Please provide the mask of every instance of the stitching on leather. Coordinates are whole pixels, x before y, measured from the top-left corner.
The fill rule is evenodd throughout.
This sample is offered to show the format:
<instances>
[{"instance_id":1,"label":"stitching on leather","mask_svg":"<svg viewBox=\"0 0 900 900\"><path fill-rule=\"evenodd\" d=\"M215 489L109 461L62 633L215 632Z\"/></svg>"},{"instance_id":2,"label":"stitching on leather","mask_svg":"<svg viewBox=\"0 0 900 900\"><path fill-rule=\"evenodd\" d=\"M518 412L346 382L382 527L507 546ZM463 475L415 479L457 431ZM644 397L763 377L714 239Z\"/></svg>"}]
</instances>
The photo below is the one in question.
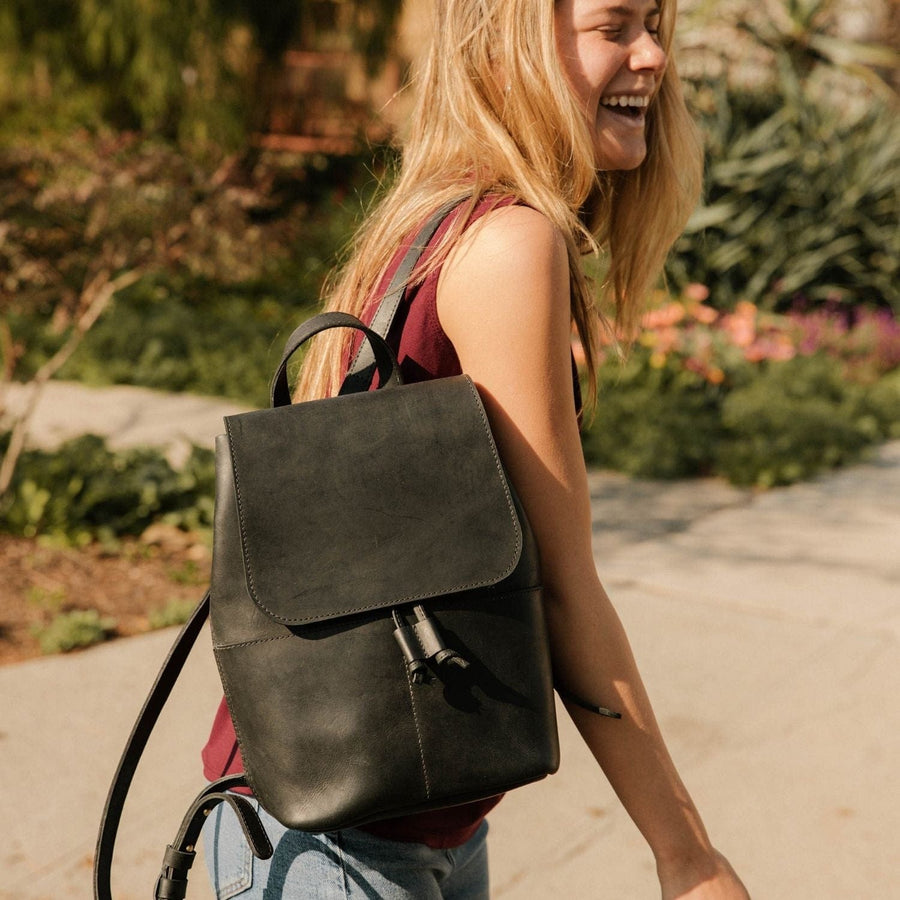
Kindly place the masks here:
<instances>
[{"instance_id":1,"label":"stitching on leather","mask_svg":"<svg viewBox=\"0 0 900 900\"><path fill-rule=\"evenodd\" d=\"M444 589L431 593L419 594L392 600L388 603L378 603L360 607L336 611L324 618L313 616L289 620L279 619L293 625L311 623L324 622L347 615L379 609L388 610L391 606L439 597L448 596L453 593L492 585L501 580L505 575L498 579L486 581L471 585L465 585L459 588ZM499 593L489 599L493 601L521 594L528 594L541 590L542 584L536 584L531 586ZM281 637L268 638L245 642L247 645L255 643L286 639L292 635L286 635ZM231 649L245 644L217 645L214 649ZM272 617L278 619L277 615L258 601L259 606Z\"/></svg>"},{"instance_id":2,"label":"stitching on leather","mask_svg":"<svg viewBox=\"0 0 900 900\"><path fill-rule=\"evenodd\" d=\"M410 700L411 709L415 728L426 792L426 799L431 799L431 790L430 781L425 760L424 751L417 713L413 686L407 673L406 679Z\"/></svg>"},{"instance_id":3,"label":"stitching on leather","mask_svg":"<svg viewBox=\"0 0 900 900\"><path fill-rule=\"evenodd\" d=\"M256 792L252 786L253 782L252 768L244 752L244 743L241 734L241 729L236 718L232 716L232 721L238 745L241 751L242 762L244 770L244 774L248 785L255 796ZM226 674L220 662L218 655L214 653L214 656L222 685L227 707L230 711L233 707L232 702L232 694Z\"/></svg>"},{"instance_id":4,"label":"stitching on leather","mask_svg":"<svg viewBox=\"0 0 900 900\"><path fill-rule=\"evenodd\" d=\"M244 567L249 594L257 606L277 621L293 625L326 620L415 601L448 595L495 584L511 574L520 561L523 542L522 529L517 516L507 480L482 402L471 378L462 375L475 401L475 405L486 436L506 500L511 522L515 532L514 550L512 559L506 568L496 575L471 583L439 588L433 591L396 598L391 598L390 602L381 602L333 611L325 618L315 616L287 617L272 610L261 600L253 580L251 560L244 523L244 512L237 468L234 456L231 429L227 420L225 424L228 433L242 550L245 563Z\"/></svg>"},{"instance_id":5,"label":"stitching on leather","mask_svg":"<svg viewBox=\"0 0 900 900\"><path fill-rule=\"evenodd\" d=\"M229 446L229 457L230 457L238 516L238 521L243 559L245 560L244 571L249 592L253 599L257 600L257 593L254 585L247 542L247 537L244 525L244 511L234 450L231 425L226 417L225 423Z\"/></svg>"},{"instance_id":6,"label":"stitching on leather","mask_svg":"<svg viewBox=\"0 0 900 900\"><path fill-rule=\"evenodd\" d=\"M516 533L515 550L513 561L497 580L501 580L512 572L519 561L523 539L521 525L516 514L508 483L481 399L473 382L468 376L464 376L469 387L475 399L477 408L489 443L504 493L506 497L510 516Z\"/></svg>"},{"instance_id":7,"label":"stitching on leather","mask_svg":"<svg viewBox=\"0 0 900 900\"><path fill-rule=\"evenodd\" d=\"M288 639L293 636L289 634L273 637L263 638L234 643L216 644L213 649L216 650L229 650L253 645Z\"/></svg>"}]
</instances>

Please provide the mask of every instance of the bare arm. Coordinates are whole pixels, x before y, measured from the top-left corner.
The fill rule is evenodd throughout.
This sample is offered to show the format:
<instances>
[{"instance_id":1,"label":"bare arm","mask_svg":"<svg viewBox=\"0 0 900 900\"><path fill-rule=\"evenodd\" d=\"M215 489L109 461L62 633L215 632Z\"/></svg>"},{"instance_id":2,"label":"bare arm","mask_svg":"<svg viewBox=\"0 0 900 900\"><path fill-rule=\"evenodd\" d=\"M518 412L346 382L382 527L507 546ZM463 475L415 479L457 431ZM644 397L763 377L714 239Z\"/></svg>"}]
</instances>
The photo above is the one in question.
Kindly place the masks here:
<instances>
[{"instance_id":1,"label":"bare arm","mask_svg":"<svg viewBox=\"0 0 900 900\"><path fill-rule=\"evenodd\" d=\"M474 379L484 398L500 450L533 527L540 550L555 675L569 690L623 713L619 722L570 706L569 713L626 808L656 855L665 897L745 897L734 880L734 893L691 893L691 888L729 877L726 864L712 848L698 814L668 754L620 622L598 578L592 554L589 495L572 394L570 354L569 280L564 242L545 218L529 208L509 207L494 212L468 231L444 267L439 285L438 310L443 327L456 348L463 370Z\"/></svg>"}]
</instances>

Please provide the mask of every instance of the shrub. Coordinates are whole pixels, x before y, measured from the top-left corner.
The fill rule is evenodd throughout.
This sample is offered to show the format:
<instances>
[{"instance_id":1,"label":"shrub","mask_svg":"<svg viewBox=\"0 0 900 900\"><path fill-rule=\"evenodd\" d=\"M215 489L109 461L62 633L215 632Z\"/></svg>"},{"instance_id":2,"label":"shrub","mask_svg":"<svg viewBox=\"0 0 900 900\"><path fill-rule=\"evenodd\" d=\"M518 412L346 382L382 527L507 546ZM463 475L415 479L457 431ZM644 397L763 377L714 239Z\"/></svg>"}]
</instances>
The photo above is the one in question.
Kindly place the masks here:
<instances>
[{"instance_id":1,"label":"shrub","mask_svg":"<svg viewBox=\"0 0 900 900\"><path fill-rule=\"evenodd\" d=\"M718 413L721 389L698 374L687 370L672 359L655 366L651 361L651 353L643 348L636 351L623 368L613 361L605 363L600 375L598 410L583 438L585 456L589 463L618 470L635 477L668 478L695 476L710 473L719 428Z\"/></svg>"},{"instance_id":2,"label":"shrub","mask_svg":"<svg viewBox=\"0 0 900 900\"><path fill-rule=\"evenodd\" d=\"M709 285L717 308L731 309L742 299L786 310L800 297L816 302L837 301L851 305L888 305L900 315L900 230L896 227L900 198L900 156L894 151L900 140L900 121L891 107L872 99L864 116L851 121L842 108L833 108L780 80L757 93L745 88L699 87L698 102L709 110L704 120L708 150L705 197L678 243L667 270L671 281L680 287L693 280Z\"/></svg>"},{"instance_id":3,"label":"shrub","mask_svg":"<svg viewBox=\"0 0 900 900\"><path fill-rule=\"evenodd\" d=\"M190 617L197 605L193 600L187 600L171 599L166 605L149 613L148 618L150 628L154 630L184 624Z\"/></svg>"},{"instance_id":4,"label":"shrub","mask_svg":"<svg viewBox=\"0 0 900 900\"><path fill-rule=\"evenodd\" d=\"M22 0L10 0L0 18L0 72L3 76L0 100L7 118L11 117L19 127L46 128L48 118L54 125L81 124L96 127L102 120L124 129L148 130L190 142L238 146L244 138L247 99L244 82L254 49L230 23L214 12L209 3L157 2L153 0L118 0L112 3L95 0L52 0L38 5Z\"/></svg>"},{"instance_id":5,"label":"shrub","mask_svg":"<svg viewBox=\"0 0 900 900\"><path fill-rule=\"evenodd\" d=\"M115 619L101 616L95 609L89 610L76 610L56 615L48 625L34 627L33 632L44 654L51 654L69 651L102 642L110 636L116 627Z\"/></svg>"},{"instance_id":6,"label":"shrub","mask_svg":"<svg viewBox=\"0 0 900 900\"><path fill-rule=\"evenodd\" d=\"M62 371L60 376L93 384L125 383L169 391L187 391L230 398L259 406L267 404L267 379L277 364L280 350L279 334L289 334L291 323L302 321L307 311L299 304L290 312L287 303L261 291L230 289L197 282L187 294L175 295L164 287L139 283L100 320Z\"/></svg>"},{"instance_id":7,"label":"shrub","mask_svg":"<svg viewBox=\"0 0 900 900\"><path fill-rule=\"evenodd\" d=\"M646 315L639 343L624 366L612 357L601 366L599 405L595 419L582 435L587 462L642 477L665 478L716 473L738 484L764 486L790 483L857 459L866 447L886 438L900 437L900 324L888 313L861 310L850 316L842 309L775 315L742 300L731 313L719 313L705 304L707 288L694 284L679 301L665 303Z\"/></svg>"},{"instance_id":8,"label":"shrub","mask_svg":"<svg viewBox=\"0 0 900 900\"><path fill-rule=\"evenodd\" d=\"M4 369L26 380L64 344L84 306L81 297L86 279L112 251L110 266L131 272L139 280L120 291L61 371L59 376L95 384L126 383L168 390L190 390L264 405L268 380L277 362L281 340L316 306L323 281L377 184L358 158L294 166L270 156L259 162L250 185L237 189L211 169L189 160L165 145L136 137L100 138L78 133L63 145L0 147L0 218L8 224L0 245L0 266L9 300L4 309L0 350ZM368 166L387 166L389 154L368 153Z\"/></svg>"},{"instance_id":9,"label":"shrub","mask_svg":"<svg viewBox=\"0 0 900 900\"><path fill-rule=\"evenodd\" d=\"M900 439L900 367L883 377L863 391L860 403L863 411L873 417L876 423L880 434L886 439Z\"/></svg>"},{"instance_id":10,"label":"shrub","mask_svg":"<svg viewBox=\"0 0 900 900\"><path fill-rule=\"evenodd\" d=\"M716 452L716 469L735 484L768 487L792 483L812 476L824 469L846 464L857 459L864 448L880 439L882 432L878 422L864 407L861 387L845 381L838 362L823 355L771 363L749 384L730 393L723 401L721 415L723 433Z\"/></svg>"},{"instance_id":11,"label":"shrub","mask_svg":"<svg viewBox=\"0 0 900 900\"><path fill-rule=\"evenodd\" d=\"M86 435L65 443L55 452L32 450L23 454L2 507L4 529L24 536L53 535L75 544L83 544L95 539L108 540L120 535L138 535L152 522L160 520L191 530L212 527L214 480L214 455L212 451L194 447L183 469L175 471L159 450L141 449L113 453L98 436Z\"/></svg>"}]
</instances>

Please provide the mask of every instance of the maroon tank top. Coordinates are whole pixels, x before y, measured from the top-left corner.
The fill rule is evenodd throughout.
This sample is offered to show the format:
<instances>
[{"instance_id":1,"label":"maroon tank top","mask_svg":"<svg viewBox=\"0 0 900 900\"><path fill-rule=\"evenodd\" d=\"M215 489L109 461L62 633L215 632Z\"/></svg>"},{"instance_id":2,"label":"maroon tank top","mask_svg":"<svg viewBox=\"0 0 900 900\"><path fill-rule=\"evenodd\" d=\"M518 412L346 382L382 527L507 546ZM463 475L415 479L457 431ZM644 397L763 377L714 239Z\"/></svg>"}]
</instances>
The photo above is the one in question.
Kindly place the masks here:
<instances>
[{"instance_id":1,"label":"maroon tank top","mask_svg":"<svg viewBox=\"0 0 900 900\"><path fill-rule=\"evenodd\" d=\"M404 384L461 374L460 364L455 349L441 327L436 308L437 287L440 273L439 266L419 284L408 288L387 339L397 354ZM501 795L473 803L372 823L361 827L363 831L394 840L423 843L433 848L450 848L459 846L472 837L487 814L501 799ZM233 725L223 697L216 714L209 739L202 752L204 774L209 780L244 771ZM374 316L378 303L415 236L411 234L398 250L382 279L376 296L362 314L361 319L368 324ZM515 203L515 198L496 196L485 197L473 211L469 224L493 209ZM422 257L424 263L435 245L451 227L459 211L450 214L440 226ZM350 351L352 357L362 340L361 332Z\"/></svg>"}]
</instances>

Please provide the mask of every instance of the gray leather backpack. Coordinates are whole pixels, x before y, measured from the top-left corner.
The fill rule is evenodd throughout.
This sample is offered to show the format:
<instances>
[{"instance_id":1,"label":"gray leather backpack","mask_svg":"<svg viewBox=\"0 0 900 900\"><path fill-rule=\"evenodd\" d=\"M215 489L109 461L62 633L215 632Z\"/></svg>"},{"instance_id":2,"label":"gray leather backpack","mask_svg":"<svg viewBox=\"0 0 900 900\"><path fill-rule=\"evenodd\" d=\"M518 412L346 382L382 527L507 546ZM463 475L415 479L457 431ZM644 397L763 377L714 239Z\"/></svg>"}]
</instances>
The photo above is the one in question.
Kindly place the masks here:
<instances>
[{"instance_id":1,"label":"gray leather backpack","mask_svg":"<svg viewBox=\"0 0 900 900\"><path fill-rule=\"evenodd\" d=\"M535 541L500 460L478 392L466 375L403 386L394 354L384 340L414 265L450 207L444 207L421 230L394 278L370 327L343 313L327 313L312 318L290 336L272 386L272 408L229 417L216 445L217 480L211 589L181 633L138 720L112 785L98 841L94 881L97 900L111 900L109 881L116 827L138 759L199 629L209 613L214 651L245 767L244 776L230 776L206 787L194 801L165 857L155 897L183 898L203 818L222 801L237 813L253 852L264 859L273 853L251 802L231 788L248 786L265 809L288 827L319 833L489 797L555 772L559 761L552 678ZM291 405L285 368L293 353L314 334L336 326L362 329L368 342L354 362L341 395ZM377 368L381 388L366 390ZM600 714L613 713L566 695Z\"/></svg>"}]
</instances>

